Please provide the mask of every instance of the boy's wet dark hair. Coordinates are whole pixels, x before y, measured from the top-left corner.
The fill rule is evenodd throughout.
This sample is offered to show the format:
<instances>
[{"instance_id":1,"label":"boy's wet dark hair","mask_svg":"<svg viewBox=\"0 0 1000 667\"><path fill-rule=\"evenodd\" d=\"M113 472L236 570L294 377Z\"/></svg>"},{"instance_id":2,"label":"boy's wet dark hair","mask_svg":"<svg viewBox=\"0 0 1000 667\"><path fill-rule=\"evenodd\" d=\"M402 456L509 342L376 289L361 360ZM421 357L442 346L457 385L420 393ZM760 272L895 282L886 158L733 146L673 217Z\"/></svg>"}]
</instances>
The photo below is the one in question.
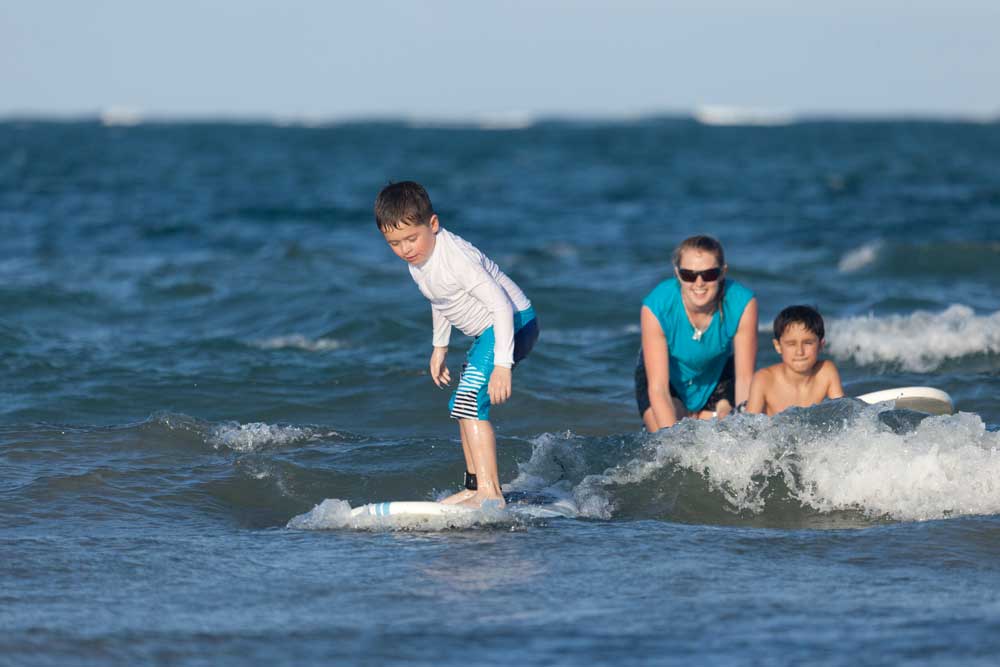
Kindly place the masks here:
<instances>
[{"instance_id":1,"label":"boy's wet dark hair","mask_svg":"<svg viewBox=\"0 0 1000 667\"><path fill-rule=\"evenodd\" d=\"M374 209L377 227L384 233L390 229L397 229L406 225L429 225L434 212L431 201L425 189L419 184L413 181L403 181L396 183L391 183L382 189L376 199Z\"/></svg>"},{"instance_id":2,"label":"boy's wet dark hair","mask_svg":"<svg viewBox=\"0 0 1000 667\"><path fill-rule=\"evenodd\" d=\"M779 340L788 326L795 323L801 324L807 330L813 333L822 341L825 337L825 330L823 318L815 308L804 305L793 305L782 310L775 319L773 325L773 336L775 340Z\"/></svg>"}]
</instances>

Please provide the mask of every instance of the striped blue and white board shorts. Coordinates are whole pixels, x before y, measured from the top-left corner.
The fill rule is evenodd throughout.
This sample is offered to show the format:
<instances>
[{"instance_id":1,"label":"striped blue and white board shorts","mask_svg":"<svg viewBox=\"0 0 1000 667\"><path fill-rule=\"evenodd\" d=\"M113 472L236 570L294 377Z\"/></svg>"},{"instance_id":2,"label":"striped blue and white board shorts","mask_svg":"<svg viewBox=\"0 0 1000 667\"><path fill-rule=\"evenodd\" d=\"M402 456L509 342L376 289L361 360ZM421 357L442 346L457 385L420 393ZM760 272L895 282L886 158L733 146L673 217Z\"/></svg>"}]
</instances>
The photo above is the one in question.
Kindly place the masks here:
<instances>
[{"instance_id":1,"label":"striped blue and white board shorts","mask_svg":"<svg viewBox=\"0 0 1000 667\"><path fill-rule=\"evenodd\" d=\"M467 354L458 384L449 402L450 416L455 419L471 419L488 420L490 405L488 386L494 365L494 352L495 340L493 327L489 327L475 339ZM538 323L533 309L529 308L514 314L514 326L515 330L513 362L515 366L530 353L539 335Z\"/></svg>"}]
</instances>

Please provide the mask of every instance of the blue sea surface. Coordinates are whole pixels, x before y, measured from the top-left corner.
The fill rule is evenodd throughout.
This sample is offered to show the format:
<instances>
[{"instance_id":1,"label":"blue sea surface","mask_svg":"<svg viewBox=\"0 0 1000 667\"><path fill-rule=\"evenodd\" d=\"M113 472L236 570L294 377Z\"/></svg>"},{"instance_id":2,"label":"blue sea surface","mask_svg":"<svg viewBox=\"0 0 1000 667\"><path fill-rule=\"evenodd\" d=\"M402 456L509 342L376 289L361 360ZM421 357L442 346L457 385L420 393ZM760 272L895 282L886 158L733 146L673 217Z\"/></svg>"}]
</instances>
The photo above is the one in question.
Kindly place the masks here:
<instances>
[{"instance_id":1,"label":"blue sea surface","mask_svg":"<svg viewBox=\"0 0 1000 667\"><path fill-rule=\"evenodd\" d=\"M541 120L516 128L373 121L302 127L264 123L151 123L128 126L18 119L0 125L0 665L302 665L631 664L994 665L1000 650L1000 123L809 121L774 127L720 127L666 116L625 122ZM827 322L827 348L851 396L891 387L932 385L952 395L956 414L932 416L846 398L774 417L742 415L643 434L632 394L641 299L670 273L669 255L679 240L696 233L715 234L725 245L730 275L756 291L761 311L759 366L775 362L769 323L784 306L802 302L819 306ZM457 429L426 369L431 347L431 309L375 227L371 203L387 181L423 182L445 227L477 245L526 291L540 317L541 336L530 358L516 369L512 401L493 412L504 489L556 498L571 510L557 516L499 514L464 520L352 519L345 508L383 500L433 500L458 490L464 467ZM456 376L466 343L456 332L449 361Z\"/></svg>"}]
</instances>

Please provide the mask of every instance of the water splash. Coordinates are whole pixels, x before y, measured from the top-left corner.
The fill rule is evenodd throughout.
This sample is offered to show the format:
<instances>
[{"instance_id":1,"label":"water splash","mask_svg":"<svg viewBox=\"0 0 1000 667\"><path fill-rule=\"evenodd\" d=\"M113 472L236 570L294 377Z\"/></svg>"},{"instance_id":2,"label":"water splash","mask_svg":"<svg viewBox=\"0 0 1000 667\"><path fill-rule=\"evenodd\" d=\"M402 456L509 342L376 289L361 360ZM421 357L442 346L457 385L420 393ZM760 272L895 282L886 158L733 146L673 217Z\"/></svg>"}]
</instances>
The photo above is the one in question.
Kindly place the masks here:
<instances>
[{"instance_id":1,"label":"water splash","mask_svg":"<svg viewBox=\"0 0 1000 667\"><path fill-rule=\"evenodd\" d=\"M255 452L265 448L286 446L319 439L339 436L337 432L333 431L286 425L274 425L258 422L243 424L235 422L224 422L211 428L206 441L217 449L226 448L240 452Z\"/></svg>"},{"instance_id":2,"label":"water splash","mask_svg":"<svg viewBox=\"0 0 1000 667\"><path fill-rule=\"evenodd\" d=\"M584 479L572 490L582 515L598 519L627 518L644 513L672 485L678 485L689 504L714 504L714 510L700 514L701 521L715 522L720 514L761 516L786 503L798 504L801 513L854 512L869 518L913 521L979 514L1000 514L1000 433L989 432L978 415L967 413L934 417L918 414L915 419L900 419L890 402L868 407L853 399L843 399L804 409L792 409L773 418L757 415L740 415L719 421L686 420L647 439L635 457Z\"/></svg>"},{"instance_id":3,"label":"water splash","mask_svg":"<svg viewBox=\"0 0 1000 667\"><path fill-rule=\"evenodd\" d=\"M927 520L963 515L998 514L1000 508L1000 434L988 432L978 414L960 413L924 419L911 433L898 434L878 428L871 420L861 419L840 433L804 443L799 447L801 484L796 495L804 503L824 512L853 508L873 517L884 516L901 520Z\"/></svg>"}]
</instances>

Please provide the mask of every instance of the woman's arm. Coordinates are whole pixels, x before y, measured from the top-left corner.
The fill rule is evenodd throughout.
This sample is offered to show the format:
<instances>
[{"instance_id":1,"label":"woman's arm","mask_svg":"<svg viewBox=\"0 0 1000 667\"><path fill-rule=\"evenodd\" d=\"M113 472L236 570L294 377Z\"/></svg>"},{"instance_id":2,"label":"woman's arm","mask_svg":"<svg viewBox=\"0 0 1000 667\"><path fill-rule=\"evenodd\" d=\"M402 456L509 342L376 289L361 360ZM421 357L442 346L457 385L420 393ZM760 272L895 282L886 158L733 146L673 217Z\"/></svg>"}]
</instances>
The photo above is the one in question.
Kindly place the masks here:
<instances>
[{"instance_id":1,"label":"woman's arm","mask_svg":"<svg viewBox=\"0 0 1000 667\"><path fill-rule=\"evenodd\" d=\"M743 311L738 328L733 340L735 373L735 408L748 399L754 373L758 344L758 306L756 298L752 298Z\"/></svg>"},{"instance_id":2,"label":"woman's arm","mask_svg":"<svg viewBox=\"0 0 1000 667\"><path fill-rule=\"evenodd\" d=\"M647 389L654 420L658 429L673 426L677 420L669 390L669 354L666 338L658 320L648 307L643 306L641 312L641 328L642 346L647 382Z\"/></svg>"}]
</instances>

